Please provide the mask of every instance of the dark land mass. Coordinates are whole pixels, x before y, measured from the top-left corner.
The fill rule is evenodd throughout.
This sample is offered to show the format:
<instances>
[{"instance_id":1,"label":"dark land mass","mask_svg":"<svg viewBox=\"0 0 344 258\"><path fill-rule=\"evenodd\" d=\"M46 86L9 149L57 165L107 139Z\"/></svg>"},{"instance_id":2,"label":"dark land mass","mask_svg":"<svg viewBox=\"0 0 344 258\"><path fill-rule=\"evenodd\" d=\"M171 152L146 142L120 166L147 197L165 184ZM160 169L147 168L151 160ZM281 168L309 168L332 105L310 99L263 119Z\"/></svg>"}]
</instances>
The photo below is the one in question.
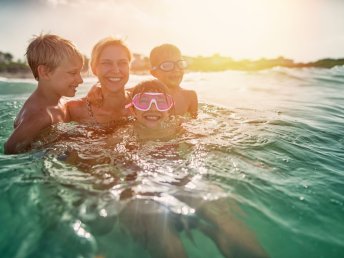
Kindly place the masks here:
<instances>
[{"instance_id":1,"label":"dark land mass","mask_svg":"<svg viewBox=\"0 0 344 258\"><path fill-rule=\"evenodd\" d=\"M193 72L211 72L231 70L248 71L257 71L276 67L301 68L313 67L320 68L331 68L337 66L344 66L344 58L336 59L328 58L306 63L297 63L290 59L280 57L273 59L265 59L265 58L257 60L234 60L231 58L216 54L208 57L199 56L197 57L185 57L189 64L188 71ZM0 76L10 78L32 78L30 69L26 62L21 60L13 61L13 55L9 53L0 52ZM148 57L138 54L134 54L132 63L131 64L131 70L135 73L148 73L150 66ZM85 55L85 64L82 73L85 75L91 75L88 64L89 59Z\"/></svg>"}]
</instances>

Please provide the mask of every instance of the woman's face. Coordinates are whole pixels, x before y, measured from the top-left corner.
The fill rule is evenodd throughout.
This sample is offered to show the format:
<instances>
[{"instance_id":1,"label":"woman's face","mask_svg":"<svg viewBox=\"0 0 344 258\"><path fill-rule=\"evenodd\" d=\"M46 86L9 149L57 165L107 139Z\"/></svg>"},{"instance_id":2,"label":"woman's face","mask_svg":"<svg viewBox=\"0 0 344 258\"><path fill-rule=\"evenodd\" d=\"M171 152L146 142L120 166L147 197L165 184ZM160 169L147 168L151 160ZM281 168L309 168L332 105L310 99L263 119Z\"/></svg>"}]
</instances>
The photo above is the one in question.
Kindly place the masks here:
<instances>
[{"instance_id":1,"label":"woman's face","mask_svg":"<svg viewBox=\"0 0 344 258\"><path fill-rule=\"evenodd\" d=\"M128 82L129 76L129 65L130 61L124 48L120 46L109 45L103 49L99 56L98 61L95 68L95 74L98 78L101 84L103 90L114 93L124 90L124 85Z\"/></svg>"}]
</instances>

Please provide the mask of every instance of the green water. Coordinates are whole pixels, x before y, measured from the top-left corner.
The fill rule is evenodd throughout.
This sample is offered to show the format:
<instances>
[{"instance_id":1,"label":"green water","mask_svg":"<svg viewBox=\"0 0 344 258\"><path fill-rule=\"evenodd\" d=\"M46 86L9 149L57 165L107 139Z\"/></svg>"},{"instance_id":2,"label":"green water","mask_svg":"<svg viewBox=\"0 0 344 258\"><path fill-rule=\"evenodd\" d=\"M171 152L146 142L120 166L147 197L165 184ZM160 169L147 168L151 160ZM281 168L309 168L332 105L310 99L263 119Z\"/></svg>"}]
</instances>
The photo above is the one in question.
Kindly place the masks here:
<instances>
[{"instance_id":1,"label":"green water","mask_svg":"<svg viewBox=\"0 0 344 258\"><path fill-rule=\"evenodd\" d=\"M97 133L91 128L71 124L56 126L51 143L44 148L25 154L10 156L0 155L0 225L0 257L93 257L100 255L107 257L150 257L143 243L137 240L121 225L118 215L134 197L131 193L131 189L141 189L145 192L154 192L171 197L186 189L177 184L186 175L196 179L190 194L209 200L222 196L239 207L240 212L232 212L234 217L242 222L271 257L342 257L344 253L344 169L343 103L344 69L340 67L329 70L308 69L302 70L277 69L255 73L244 73L232 72L186 75L184 85L197 91L201 102L199 118L183 125L185 131L172 140L139 144L130 137L130 130L123 129L119 134L126 136L116 143L108 146L104 143L110 135L116 135L119 131ZM0 81L0 140L1 146L10 134L14 117L35 86L29 81ZM217 245L196 226L188 230L183 230L178 233L189 257L222 257ZM164 205L170 215L184 210L184 218L193 217L186 211L193 206L174 200ZM70 149L76 150L78 163L65 161ZM84 95L93 81L80 88L79 95ZM134 75L131 80L132 85L146 77ZM219 191L208 190L207 186L216 186Z\"/></svg>"}]
</instances>

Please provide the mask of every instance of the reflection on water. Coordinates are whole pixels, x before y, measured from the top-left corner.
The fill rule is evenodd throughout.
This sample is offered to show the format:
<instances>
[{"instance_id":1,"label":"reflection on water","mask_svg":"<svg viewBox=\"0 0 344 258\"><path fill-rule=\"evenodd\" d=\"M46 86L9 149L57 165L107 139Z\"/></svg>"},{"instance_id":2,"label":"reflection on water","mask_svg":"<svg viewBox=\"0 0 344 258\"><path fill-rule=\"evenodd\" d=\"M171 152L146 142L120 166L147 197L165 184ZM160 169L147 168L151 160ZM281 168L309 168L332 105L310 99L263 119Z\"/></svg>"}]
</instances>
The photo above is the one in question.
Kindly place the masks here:
<instances>
[{"instance_id":1,"label":"reflection on water","mask_svg":"<svg viewBox=\"0 0 344 258\"><path fill-rule=\"evenodd\" d=\"M155 257L187 257L178 232L186 232L189 240L194 241L191 232L196 230L213 241L219 250L226 258L234 254L238 257L264 257L263 251L254 235L236 216L241 216L242 212L234 202L235 198L230 198L232 185L228 183L232 178L245 177L244 173L238 171L238 167L233 160L236 155L253 167L258 163L235 153L235 149L242 145L258 146L265 143L250 133L250 126L267 122L239 119L239 115L224 108L203 104L200 108L199 118L195 120L185 121L177 135L164 140L139 140L135 135L132 124L122 127L97 131L93 127L70 124L57 125L49 135L53 141L49 144L40 142L45 152L43 169L48 176L61 184L85 190L89 193L105 195L108 197L91 203L87 200L78 199L73 202L68 201L71 205L69 209L75 210L75 202L80 202L78 209L81 219L90 229L90 233L82 229L83 235L110 234L112 230L109 224L116 222L127 231ZM247 125L243 131L243 124ZM165 250L166 245L171 247Z\"/></svg>"}]
</instances>

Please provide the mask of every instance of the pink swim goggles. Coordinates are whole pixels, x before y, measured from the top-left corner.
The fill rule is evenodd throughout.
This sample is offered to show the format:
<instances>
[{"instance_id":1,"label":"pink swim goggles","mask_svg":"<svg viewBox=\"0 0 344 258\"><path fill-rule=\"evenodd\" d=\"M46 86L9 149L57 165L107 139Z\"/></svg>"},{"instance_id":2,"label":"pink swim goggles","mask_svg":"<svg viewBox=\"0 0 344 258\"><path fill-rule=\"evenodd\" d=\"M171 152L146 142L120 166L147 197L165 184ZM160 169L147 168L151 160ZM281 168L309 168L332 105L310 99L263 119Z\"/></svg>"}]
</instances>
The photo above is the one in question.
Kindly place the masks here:
<instances>
[{"instance_id":1,"label":"pink swim goggles","mask_svg":"<svg viewBox=\"0 0 344 258\"><path fill-rule=\"evenodd\" d=\"M173 97L167 94L154 92L145 92L143 93L139 93L134 96L132 100L132 102L127 105L126 104L126 108L133 106L137 109L141 111L148 111L151 107L153 103L154 103L157 110L163 112L167 111L173 107L174 103Z\"/></svg>"}]
</instances>

